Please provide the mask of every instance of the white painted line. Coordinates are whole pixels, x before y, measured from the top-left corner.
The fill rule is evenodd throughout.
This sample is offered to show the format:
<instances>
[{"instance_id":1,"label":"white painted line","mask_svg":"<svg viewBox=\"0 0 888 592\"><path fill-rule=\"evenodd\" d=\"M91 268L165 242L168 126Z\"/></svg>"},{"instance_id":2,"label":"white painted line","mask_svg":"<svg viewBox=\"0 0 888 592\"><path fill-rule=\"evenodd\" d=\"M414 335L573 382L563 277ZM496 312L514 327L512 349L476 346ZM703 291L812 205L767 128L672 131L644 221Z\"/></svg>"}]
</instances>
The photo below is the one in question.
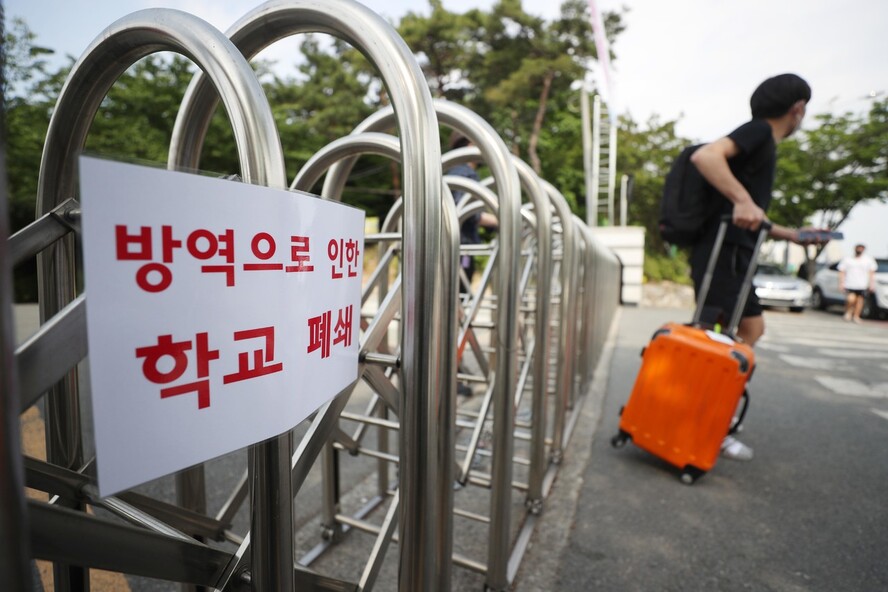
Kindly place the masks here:
<instances>
[{"instance_id":1,"label":"white painted line","mask_svg":"<svg viewBox=\"0 0 888 592\"><path fill-rule=\"evenodd\" d=\"M804 345L822 346L834 343L841 346L845 345L861 347L868 346L883 346L888 348L888 339L881 337L869 337L865 335L860 335L853 332L838 331L834 329L833 330L807 334L801 334L797 333L779 341L790 341Z\"/></svg>"},{"instance_id":2,"label":"white painted line","mask_svg":"<svg viewBox=\"0 0 888 592\"><path fill-rule=\"evenodd\" d=\"M827 376L817 376L815 378L821 385L837 394L846 396L870 398L888 398L888 382L878 383L870 385L856 379L842 378Z\"/></svg>"},{"instance_id":3,"label":"white painted line","mask_svg":"<svg viewBox=\"0 0 888 592\"><path fill-rule=\"evenodd\" d=\"M768 342L761 342L761 341L756 344L756 349L766 350L780 353L787 352L791 351L792 348L782 345L775 344Z\"/></svg>"},{"instance_id":4,"label":"white painted line","mask_svg":"<svg viewBox=\"0 0 888 592\"><path fill-rule=\"evenodd\" d=\"M869 347L864 351L856 350L852 351L848 349L820 349L818 353L830 357L844 358L865 359L888 359L888 352L874 351Z\"/></svg>"},{"instance_id":5,"label":"white painted line","mask_svg":"<svg viewBox=\"0 0 888 592\"><path fill-rule=\"evenodd\" d=\"M836 335L832 335L828 340L823 337L809 339L796 337L780 340L781 343L822 348L848 349L871 350L875 348L879 348L888 349L888 341L881 341L874 343L866 341L849 339L848 340L836 339Z\"/></svg>"},{"instance_id":6,"label":"white painted line","mask_svg":"<svg viewBox=\"0 0 888 592\"><path fill-rule=\"evenodd\" d=\"M815 369L825 371L850 371L855 369L843 360L837 360L826 358L781 354L779 357L786 363L794 367Z\"/></svg>"},{"instance_id":7,"label":"white painted line","mask_svg":"<svg viewBox=\"0 0 888 592\"><path fill-rule=\"evenodd\" d=\"M871 411L875 414L883 418L884 419L888 420L888 411L884 411L872 408Z\"/></svg>"}]
</instances>

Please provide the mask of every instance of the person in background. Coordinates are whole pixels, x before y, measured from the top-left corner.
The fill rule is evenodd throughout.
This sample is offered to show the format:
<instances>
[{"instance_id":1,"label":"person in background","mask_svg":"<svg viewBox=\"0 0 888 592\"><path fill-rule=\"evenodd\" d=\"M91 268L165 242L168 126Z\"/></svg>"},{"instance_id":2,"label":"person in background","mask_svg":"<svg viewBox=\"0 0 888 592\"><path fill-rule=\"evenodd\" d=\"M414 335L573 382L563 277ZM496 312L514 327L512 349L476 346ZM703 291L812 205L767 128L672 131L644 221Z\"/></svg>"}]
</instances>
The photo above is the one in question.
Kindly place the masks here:
<instances>
[{"instance_id":1,"label":"person in background","mask_svg":"<svg viewBox=\"0 0 888 592\"><path fill-rule=\"evenodd\" d=\"M478 244L482 242L479 230L481 226L492 229L497 229L498 221L496 217L488 212L478 212L466 218L462 223L460 229L460 244ZM476 170L476 162L458 164L446 171L446 175L462 176L476 181L480 180ZM460 267L466 276L469 286L471 286L475 268L474 257L463 253L460 257ZM470 140L455 130L451 135L449 142L449 149L453 150L471 145ZM458 382L456 391L459 395L468 397L473 395L473 391L469 385L463 382ZM463 195L463 191L452 191L454 202L459 203ZM465 293L470 290L460 281L460 292Z\"/></svg>"},{"instance_id":2,"label":"person in background","mask_svg":"<svg viewBox=\"0 0 888 592\"><path fill-rule=\"evenodd\" d=\"M865 244L856 244L854 257L846 257L838 264L839 278L839 289L846 293L846 298L844 320L861 323L861 315L867 294L875 290L875 273L877 269L877 262L870 256L865 254Z\"/></svg>"},{"instance_id":3,"label":"person in background","mask_svg":"<svg viewBox=\"0 0 888 592\"><path fill-rule=\"evenodd\" d=\"M498 224L497 218L489 212L479 212L470 216L463 221L460 228L460 244L478 244L482 242L479 231L480 227L496 229ZM472 162L457 165L447 170L445 174L465 177L479 182L479 177L476 171L477 164ZM460 258L460 265L467 277L470 285L474 274L475 265L473 256L463 254ZM469 139L457 132L452 132L449 143L449 149L453 150L471 145ZM452 191L454 201L458 204L463 195L463 191Z\"/></svg>"},{"instance_id":4,"label":"person in background","mask_svg":"<svg viewBox=\"0 0 888 592\"><path fill-rule=\"evenodd\" d=\"M699 292L722 215L731 214L734 225L729 227L715 270L710 291L703 308L703 321L711 324L724 323L736 304L747 269L755 257L754 249L758 228L766 218L765 213L771 201L776 167L777 145L798 130L806 113L806 107L811 97L811 89L805 80L794 74L783 74L766 79L753 92L750 101L752 119L727 135L696 150L690 160L719 195L720 205L706 222L703 238L693 247L690 261L695 290ZM750 290L736 334L737 338L752 346L765 333L762 308L754 292ZM737 460L752 460L753 449L732 436L727 436L722 443L722 455ZM772 238L806 244L799 236L800 230L774 224L770 232Z\"/></svg>"}]
</instances>

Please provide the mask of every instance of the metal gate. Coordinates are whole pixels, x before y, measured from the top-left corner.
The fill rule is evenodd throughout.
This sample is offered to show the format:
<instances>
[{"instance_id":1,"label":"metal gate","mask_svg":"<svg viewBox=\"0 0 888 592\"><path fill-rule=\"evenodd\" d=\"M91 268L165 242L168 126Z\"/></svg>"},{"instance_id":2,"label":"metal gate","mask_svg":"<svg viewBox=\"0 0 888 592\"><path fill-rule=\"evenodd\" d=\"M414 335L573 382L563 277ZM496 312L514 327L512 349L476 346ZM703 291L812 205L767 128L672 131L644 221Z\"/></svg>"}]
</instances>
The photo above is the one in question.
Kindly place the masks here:
<instances>
[{"instance_id":1,"label":"metal gate","mask_svg":"<svg viewBox=\"0 0 888 592\"><path fill-rule=\"evenodd\" d=\"M28 589L33 557L52 561L56 591L89 589L89 567L99 568L216 590L369 590L379 583L387 555L396 563L396 576L385 580L400 590L451 590L454 566L479 575L488 590L509 590L551 487L619 299L619 262L573 214L562 194L514 156L486 121L458 104L432 100L422 74L409 49L385 20L351 0L290 0L265 3L235 23L226 36L194 16L170 9L139 11L110 25L75 64L58 100L45 142L35 222L9 239L0 253L3 331L2 488L4 538L0 546L0 577L15 589ZM393 104L359 124L353 133L321 149L302 169L289 187L308 191L323 177L322 198L338 200L356 159L365 154L382 155L401 164L403 193L376 234L366 236L365 248L378 250L376 267L367 271L362 300L359 379L292 432L249 448L247 472L221 485L226 500L217 512L208 513L206 464L176 475L176 500L155 499L133 491L100 499L81 401L89 382L77 373L87 355L84 290L79 288L75 253L81 215L76 197L76 161L98 107L115 80L136 60L166 49L190 57L200 68L179 110L169 154L169 168L197 168L209 120L219 100L229 114L245 182L282 188L287 186L281 144L266 98L246 60L283 37L306 32L328 32L358 47L379 70ZM41 329L16 349L11 332L10 267L35 255L39 259ZM294 520L294 507L312 469L322 474L321 534L309 552L297 553L297 541L306 537ZM47 427L47 461L21 457L17 414L42 404ZM346 511L341 462L343 453L366 465L370 493L356 511ZM484 208L497 215L497 239L485 245L459 245L459 220ZM357 578L325 571L323 558L343 551L363 531L372 541ZM482 183L442 175L444 169L468 161L484 162L493 175ZM458 130L478 146L441 155L438 124ZM480 280L469 286L459 274L460 255L484 261ZM484 389L483 397L456 403L457 379ZM50 494L49 503L24 499L24 485ZM233 532L232 518L246 507L248 532ZM467 193L458 205L450 197L451 188ZM397 556L386 553L396 541Z\"/></svg>"}]
</instances>

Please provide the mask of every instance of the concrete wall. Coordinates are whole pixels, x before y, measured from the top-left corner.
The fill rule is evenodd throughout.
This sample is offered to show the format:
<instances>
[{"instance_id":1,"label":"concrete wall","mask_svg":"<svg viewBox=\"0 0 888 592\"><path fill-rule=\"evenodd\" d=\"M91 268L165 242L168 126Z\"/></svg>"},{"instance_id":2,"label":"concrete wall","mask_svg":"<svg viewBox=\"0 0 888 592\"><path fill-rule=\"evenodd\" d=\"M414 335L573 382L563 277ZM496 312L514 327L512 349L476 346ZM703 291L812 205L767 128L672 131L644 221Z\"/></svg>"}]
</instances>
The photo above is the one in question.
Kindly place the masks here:
<instances>
[{"instance_id":1,"label":"concrete wall","mask_svg":"<svg viewBox=\"0 0 888 592\"><path fill-rule=\"evenodd\" d=\"M622 227L592 227L593 234L617 254L623 265L623 276L622 299L625 304L637 305L641 303L642 294L644 250L645 231L643 227L626 226Z\"/></svg>"}]
</instances>

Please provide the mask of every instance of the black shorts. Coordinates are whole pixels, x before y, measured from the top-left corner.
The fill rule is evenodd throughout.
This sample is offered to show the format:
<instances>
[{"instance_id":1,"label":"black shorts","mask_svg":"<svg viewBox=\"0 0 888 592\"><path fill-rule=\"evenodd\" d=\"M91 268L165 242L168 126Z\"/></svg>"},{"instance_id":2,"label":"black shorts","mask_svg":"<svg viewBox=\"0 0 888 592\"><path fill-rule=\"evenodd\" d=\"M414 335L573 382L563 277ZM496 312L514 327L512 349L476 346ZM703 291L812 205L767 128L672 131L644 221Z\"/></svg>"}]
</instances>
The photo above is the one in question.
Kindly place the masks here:
<instances>
[{"instance_id":1,"label":"black shorts","mask_svg":"<svg viewBox=\"0 0 888 592\"><path fill-rule=\"evenodd\" d=\"M845 290L846 294L855 294L855 295L863 297L867 295L868 290L862 289L847 289Z\"/></svg>"},{"instance_id":2,"label":"black shorts","mask_svg":"<svg viewBox=\"0 0 888 592\"><path fill-rule=\"evenodd\" d=\"M748 269L753 259L753 250L737 245L724 244L716 265L710 289L701 316L701 322L708 324L727 324L734 310ZM696 245L691 256L691 273L695 288L695 294L699 294L706 268L711 252L711 245ZM761 316L762 308L753 288L751 288L742 313L742 318Z\"/></svg>"}]
</instances>

